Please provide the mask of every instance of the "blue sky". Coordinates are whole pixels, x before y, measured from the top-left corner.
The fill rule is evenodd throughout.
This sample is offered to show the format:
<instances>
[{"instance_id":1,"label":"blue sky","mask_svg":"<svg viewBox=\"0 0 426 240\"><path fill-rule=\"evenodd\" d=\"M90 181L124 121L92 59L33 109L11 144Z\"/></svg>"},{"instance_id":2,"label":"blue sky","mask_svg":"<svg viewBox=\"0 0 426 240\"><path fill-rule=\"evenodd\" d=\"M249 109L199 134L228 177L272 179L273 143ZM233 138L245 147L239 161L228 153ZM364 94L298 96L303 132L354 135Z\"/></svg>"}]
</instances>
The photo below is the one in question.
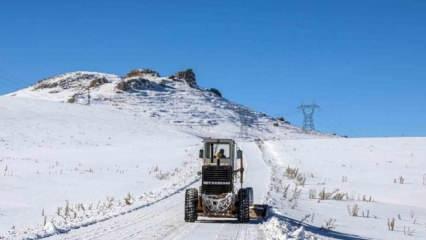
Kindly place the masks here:
<instances>
[{"instance_id":1,"label":"blue sky","mask_svg":"<svg viewBox=\"0 0 426 240\"><path fill-rule=\"evenodd\" d=\"M315 119L318 130L354 136L426 136L426 1L385 0L361 1L226 1L222 0L164 1L84 1L80 0L66 1L17 1L3 2L0 11L0 94L24 87L42 78L67 71L86 70L124 74L132 68L150 67L166 76L184 68L194 68L201 86L219 88L227 98L275 116L283 115L296 125L301 125L302 116L296 107L301 103L314 102L322 106Z\"/></svg>"}]
</instances>

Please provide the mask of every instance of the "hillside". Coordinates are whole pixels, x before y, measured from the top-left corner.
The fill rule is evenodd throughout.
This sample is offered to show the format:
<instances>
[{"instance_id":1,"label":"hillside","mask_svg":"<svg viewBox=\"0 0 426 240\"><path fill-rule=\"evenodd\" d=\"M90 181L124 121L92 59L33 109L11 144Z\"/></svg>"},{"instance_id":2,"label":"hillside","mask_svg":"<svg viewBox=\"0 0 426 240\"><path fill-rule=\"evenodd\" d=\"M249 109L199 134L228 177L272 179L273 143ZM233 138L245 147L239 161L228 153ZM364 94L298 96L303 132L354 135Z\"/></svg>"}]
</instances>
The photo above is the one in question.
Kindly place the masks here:
<instances>
[{"instance_id":1,"label":"hillside","mask_svg":"<svg viewBox=\"0 0 426 240\"><path fill-rule=\"evenodd\" d=\"M302 138L307 136L298 128L291 125L284 121L280 121L262 113L254 111L246 107L232 102L221 96L220 91L202 88L197 85L195 74L190 70L179 72L172 76L160 77L160 74L152 70L140 69L131 71L125 76L121 76L110 74L90 72L72 72L45 79L32 86L8 95L20 97L78 104L88 104L89 98L92 105L104 105L113 106L118 109L133 113L139 116L148 117L180 128L198 135L228 137L234 137L240 135L242 122L244 126L243 137L255 138L260 135L269 138L280 136L297 135Z\"/></svg>"},{"instance_id":2,"label":"hillside","mask_svg":"<svg viewBox=\"0 0 426 240\"><path fill-rule=\"evenodd\" d=\"M347 240L372 239L393 240L426 238L425 180L426 138L379 138L345 139L318 133L305 133L296 127L223 98L219 92L200 88L192 71L184 71L165 78L153 70L135 70L125 76L88 72L73 72L45 79L25 89L0 97L0 214L0 239L253 239L343 239ZM272 207L265 222L239 224L231 220L211 221L205 220L190 224L183 222L183 188L199 186L199 168L198 152L203 137L233 137L245 154L246 185L254 188L256 203L267 203ZM395 219L395 231L388 231L388 220Z\"/></svg>"}]
</instances>

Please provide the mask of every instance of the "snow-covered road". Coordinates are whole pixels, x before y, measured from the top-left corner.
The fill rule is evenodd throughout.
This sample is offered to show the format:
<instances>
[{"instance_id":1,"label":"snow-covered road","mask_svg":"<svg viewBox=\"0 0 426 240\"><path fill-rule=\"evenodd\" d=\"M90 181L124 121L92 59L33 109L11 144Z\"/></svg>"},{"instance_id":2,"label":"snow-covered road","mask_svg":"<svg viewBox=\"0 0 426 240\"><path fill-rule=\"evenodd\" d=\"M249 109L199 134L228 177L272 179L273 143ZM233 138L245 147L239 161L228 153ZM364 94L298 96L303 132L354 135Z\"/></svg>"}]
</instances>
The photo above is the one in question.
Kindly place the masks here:
<instances>
[{"instance_id":1,"label":"snow-covered road","mask_svg":"<svg viewBox=\"0 0 426 240\"><path fill-rule=\"evenodd\" d=\"M165 199L136 211L116 217L112 219L70 231L70 232L53 236L49 239L74 240L81 239L87 240L104 239L108 240L125 239L202 239L263 239L263 233L258 222L252 222L248 224L240 224L234 219L205 219L201 218L197 223L185 223L183 213L184 191L181 191ZM255 200L258 204L264 201L268 186L270 175L268 167L264 164L261 153L255 143L251 142L239 144L245 153L246 182L244 186L253 186L255 193ZM196 182L193 187L199 186L199 182Z\"/></svg>"}]
</instances>

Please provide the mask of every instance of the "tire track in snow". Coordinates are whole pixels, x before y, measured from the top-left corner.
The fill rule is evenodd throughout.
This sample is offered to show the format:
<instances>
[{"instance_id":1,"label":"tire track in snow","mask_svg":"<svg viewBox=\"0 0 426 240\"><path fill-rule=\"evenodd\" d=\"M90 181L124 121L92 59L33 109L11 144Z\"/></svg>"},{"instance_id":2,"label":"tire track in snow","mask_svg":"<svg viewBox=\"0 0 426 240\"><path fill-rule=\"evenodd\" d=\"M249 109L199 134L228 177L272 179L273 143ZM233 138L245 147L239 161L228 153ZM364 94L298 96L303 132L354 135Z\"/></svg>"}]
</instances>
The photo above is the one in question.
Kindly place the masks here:
<instances>
[{"instance_id":1,"label":"tire track in snow","mask_svg":"<svg viewBox=\"0 0 426 240\"><path fill-rule=\"evenodd\" d=\"M252 239L264 239L265 237L260 227L260 222L253 222L246 224L241 224L234 220L229 220L207 219L201 218L198 222L186 224L186 226L192 226L191 228L185 227L180 233L166 239L209 239L222 240L235 239L233 240L243 239L247 240ZM264 160L262 158L262 153L254 142L242 142L238 144L244 150L246 158L245 165L246 170L247 170L245 186L252 186L256 192L261 193L255 196L255 200L261 202L264 197L269 185L270 174L268 166L264 164ZM267 178L267 183L261 181Z\"/></svg>"},{"instance_id":2,"label":"tire track in snow","mask_svg":"<svg viewBox=\"0 0 426 240\"><path fill-rule=\"evenodd\" d=\"M167 196L152 203L147 204L139 207L129 212L123 213L114 217L88 225L84 227L77 228L62 234L57 234L50 237L48 239L74 240L77 239L91 240L95 239L99 235L104 236L115 231L128 227L139 224L149 219L149 217L156 217L160 212L153 211L157 206L169 201L170 199L174 199L178 196L183 196L183 190L189 186L193 185L197 180L185 187L177 190L177 191ZM167 211L174 208L172 207L177 207L178 202L176 205L170 206L166 206ZM134 215L139 216L139 218L132 217ZM183 202L183 200L178 200L179 203ZM143 215L147 212L147 215Z\"/></svg>"}]
</instances>

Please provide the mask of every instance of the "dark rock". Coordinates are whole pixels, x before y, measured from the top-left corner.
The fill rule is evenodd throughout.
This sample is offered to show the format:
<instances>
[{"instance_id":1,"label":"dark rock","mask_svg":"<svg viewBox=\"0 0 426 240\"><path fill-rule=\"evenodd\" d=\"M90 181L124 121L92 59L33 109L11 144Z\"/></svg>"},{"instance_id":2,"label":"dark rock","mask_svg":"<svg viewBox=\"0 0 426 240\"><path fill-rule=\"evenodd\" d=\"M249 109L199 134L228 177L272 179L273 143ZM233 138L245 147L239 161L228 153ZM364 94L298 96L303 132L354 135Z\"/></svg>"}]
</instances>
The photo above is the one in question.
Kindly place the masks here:
<instances>
[{"instance_id":1,"label":"dark rock","mask_svg":"<svg viewBox=\"0 0 426 240\"><path fill-rule=\"evenodd\" d=\"M290 122L283 117L278 117L276 120L285 124L292 124Z\"/></svg>"},{"instance_id":2,"label":"dark rock","mask_svg":"<svg viewBox=\"0 0 426 240\"><path fill-rule=\"evenodd\" d=\"M220 91L218 89L214 88L209 88L211 89L206 89L209 91L215 94L216 96L221 97L222 97L222 95Z\"/></svg>"},{"instance_id":3,"label":"dark rock","mask_svg":"<svg viewBox=\"0 0 426 240\"><path fill-rule=\"evenodd\" d=\"M89 88L94 88L102 85L109 82L108 81L105 77L100 77L102 78L98 78L91 81L89 85Z\"/></svg>"},{"instance_id":4,"label":"dark rock","mask_svg":"<svg viewBox=\"0 0 426 240\"><path fill-rule=\"evenodd\" d=\"M131 78L129 79L125 79L121 81L116 85L116 89L123 91L130 92L136 92L142 90L155 90L160 91L164 90L165 86L156 83L142 78Z\"/></svg>"},{"instance_id":5,"label":"dark rock","mask_svg":"<svg viewBox=\"0 0 426 240\"><path fill-rule=\"evenodd\" d=\"M175 74L175 78L177 79L184 80L189 86L193 87L197 87L196 76L192 69L186 69L188 70L178 72Z\"/></svg>"}]
</instances>

